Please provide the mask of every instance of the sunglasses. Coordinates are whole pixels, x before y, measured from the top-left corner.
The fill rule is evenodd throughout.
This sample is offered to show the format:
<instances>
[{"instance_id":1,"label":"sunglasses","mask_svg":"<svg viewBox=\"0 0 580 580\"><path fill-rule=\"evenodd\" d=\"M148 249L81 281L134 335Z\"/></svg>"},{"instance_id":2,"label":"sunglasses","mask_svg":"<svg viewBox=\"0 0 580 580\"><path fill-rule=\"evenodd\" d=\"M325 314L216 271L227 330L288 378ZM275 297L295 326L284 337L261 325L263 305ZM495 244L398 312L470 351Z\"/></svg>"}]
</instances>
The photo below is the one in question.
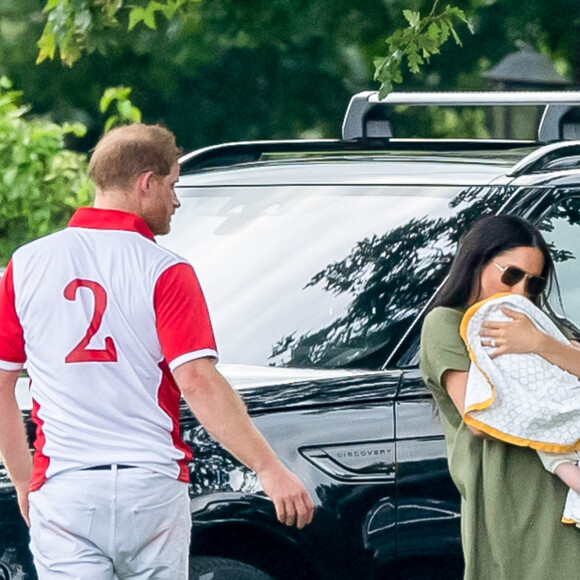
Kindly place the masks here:
<instances>
[{"instance_id":1,"label":"sunglasses","mask_svg":"<svg viewBox=\"0 0 580 580\"><path fill-rule=\"evenodd\" d=\"M531 296L539 296L545 290L547 283L547 279L536 275L531 275L519 268L511 265L503 267L496 263L493 264L502 272L501 278L501 282L507 286L511 287L519 283L522 279L526 278L525 292Z\"/></svg>"}]
</instances>

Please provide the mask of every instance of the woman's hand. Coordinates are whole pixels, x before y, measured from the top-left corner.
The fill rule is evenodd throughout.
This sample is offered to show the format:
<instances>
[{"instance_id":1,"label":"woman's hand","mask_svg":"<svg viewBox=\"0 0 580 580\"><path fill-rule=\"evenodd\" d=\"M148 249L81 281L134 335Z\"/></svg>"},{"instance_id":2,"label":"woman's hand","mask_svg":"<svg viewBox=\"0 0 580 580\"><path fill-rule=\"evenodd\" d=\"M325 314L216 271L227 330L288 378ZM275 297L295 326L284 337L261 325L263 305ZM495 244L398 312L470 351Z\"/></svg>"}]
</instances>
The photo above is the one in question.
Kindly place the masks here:
<instances>
[{"instance_id":1,"label":"woman's hand","mask_svg":"<svg viewBox=\"0 0 580 580\"><path fill-rule=\"evenodd\" d=\"M547 335L538 329L526 315L515 311L505 307L501 307L502 312L508 316L512 320L507 322L500 322L488 321L483 323L480 335L482 339L482 344L496 349L490 353L490 358L494 358L501 355L509 353L533 353L540 354L544 340Z\"/></svg>"}]
</instances>

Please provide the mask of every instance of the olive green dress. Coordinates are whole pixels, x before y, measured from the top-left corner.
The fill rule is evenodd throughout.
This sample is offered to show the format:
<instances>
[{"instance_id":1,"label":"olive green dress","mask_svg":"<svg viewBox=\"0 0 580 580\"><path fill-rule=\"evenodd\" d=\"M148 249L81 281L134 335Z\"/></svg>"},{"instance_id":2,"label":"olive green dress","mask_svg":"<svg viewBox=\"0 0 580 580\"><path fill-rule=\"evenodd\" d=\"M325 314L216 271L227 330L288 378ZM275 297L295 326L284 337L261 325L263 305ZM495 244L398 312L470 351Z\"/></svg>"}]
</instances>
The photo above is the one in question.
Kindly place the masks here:
<instances>
[{"instance_id":1,"label":"olive green dress","mask_svg":"<svg viewBox=\"0 0 580 580\"><path fill-rule=\"evenodd\" d=\"M556 477L544 469L535 451L490 439L483 439L471 433L441 383L441 378L446 370L468 371L470 361L464 344L458 332L463 311L439 306L428 313L423 326L421 344L421 372L438 405L446 440L450 473L461 495L461 535L466 567L465 580L547 580L580 578L580 529L560 522L567 491L566 486Z\"/></svg>"}]
</instances>

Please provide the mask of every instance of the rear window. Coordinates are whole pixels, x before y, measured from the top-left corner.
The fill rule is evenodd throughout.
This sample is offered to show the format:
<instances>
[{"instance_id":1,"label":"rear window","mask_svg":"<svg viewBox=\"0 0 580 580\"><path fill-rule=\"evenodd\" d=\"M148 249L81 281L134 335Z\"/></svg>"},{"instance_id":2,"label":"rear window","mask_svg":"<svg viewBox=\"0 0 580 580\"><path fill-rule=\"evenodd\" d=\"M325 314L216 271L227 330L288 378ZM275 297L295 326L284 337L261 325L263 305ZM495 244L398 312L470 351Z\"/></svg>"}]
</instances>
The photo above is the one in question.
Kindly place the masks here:
<instances>
[{"instance_id":1,"label":"rear window","mask_svg":"<svg viewBox=\"0 0 580 580\"><path fill-rule=\"evenodd\" d=\"M185 257L194 265L207 299L217 339L221 362L257 365L332 368L349 367L379 369L444 277L459 234L476 218L499 207L505 195L502 188L443 186L302 186L182 187L177 190L182 206L173 218L171 233L158 242Z\"/></svg>"}]
</instances>

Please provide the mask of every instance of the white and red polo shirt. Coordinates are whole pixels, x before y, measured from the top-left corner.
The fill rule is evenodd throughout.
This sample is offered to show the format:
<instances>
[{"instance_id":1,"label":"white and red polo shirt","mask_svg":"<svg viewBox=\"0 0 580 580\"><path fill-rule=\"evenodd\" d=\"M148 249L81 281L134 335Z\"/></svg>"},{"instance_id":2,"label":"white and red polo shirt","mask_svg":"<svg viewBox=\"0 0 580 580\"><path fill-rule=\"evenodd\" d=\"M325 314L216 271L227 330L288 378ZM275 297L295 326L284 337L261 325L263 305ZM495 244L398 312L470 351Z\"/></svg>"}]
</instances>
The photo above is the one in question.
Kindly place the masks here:
<instances>
[{"instance_id":1,"label":"white and red polo shirt","mask_svg":"<svg viewBox=\"0 0 580 580\"><path fill-rule=\"evenodd\" d=\"M146 224L136 214L83 207L75 213L66 229L27 244L15 252L0 283L0 370L19 370L26 361L31 381L32 411L37 430L31 490L38 489L46 479L62 471L113 463L143 466L184 481L188 480L187 464L192 454L179 435L179 391L170 372L182 363L203 357L217 357L215 341L204 297L192 267L182 258L156 244Z\"/></svg>"}]
</instances>

